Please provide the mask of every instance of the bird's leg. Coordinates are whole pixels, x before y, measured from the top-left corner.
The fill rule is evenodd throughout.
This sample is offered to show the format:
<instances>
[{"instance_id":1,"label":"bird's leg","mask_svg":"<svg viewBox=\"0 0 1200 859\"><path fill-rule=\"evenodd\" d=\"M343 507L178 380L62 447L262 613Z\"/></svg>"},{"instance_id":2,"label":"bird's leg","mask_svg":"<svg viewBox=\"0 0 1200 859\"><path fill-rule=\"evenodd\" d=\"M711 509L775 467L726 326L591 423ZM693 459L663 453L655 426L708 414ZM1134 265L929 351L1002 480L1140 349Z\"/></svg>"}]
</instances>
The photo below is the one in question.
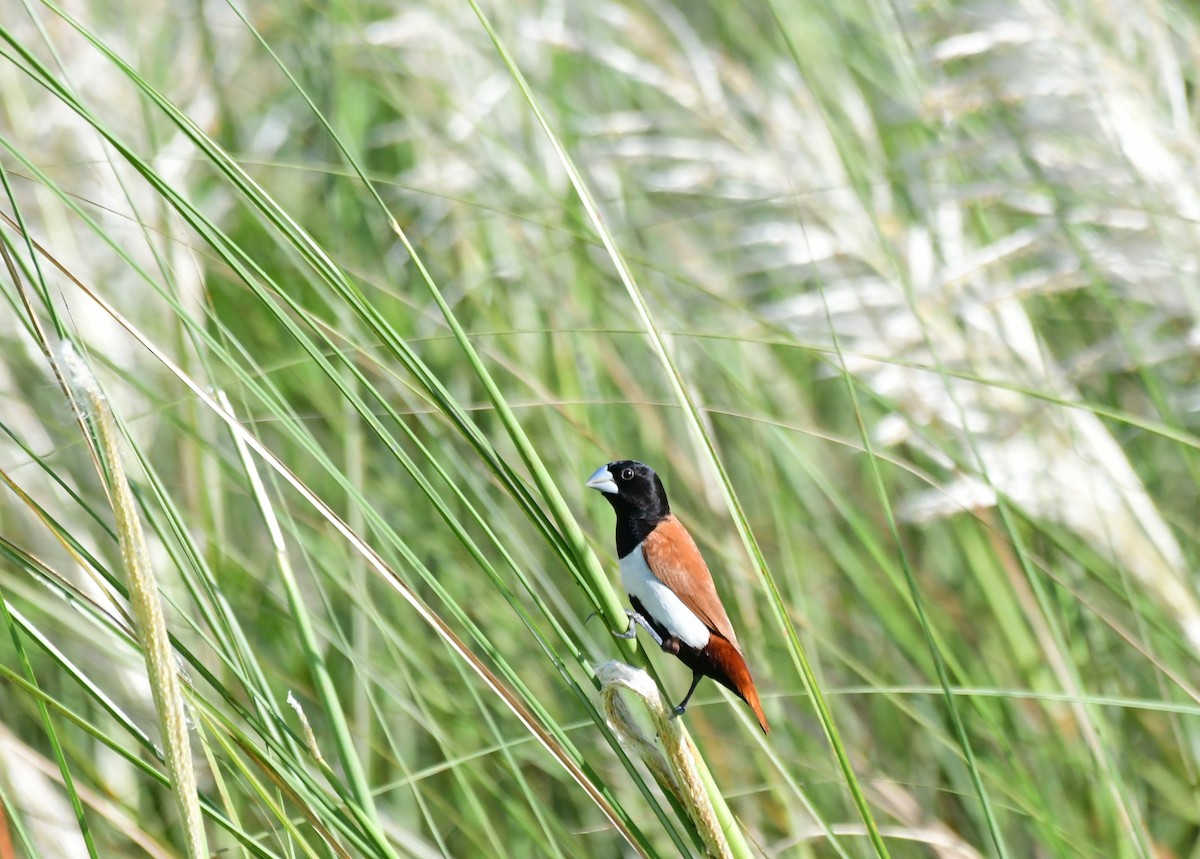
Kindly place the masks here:
<instances>
[{"instance_id":1,"label":"bird's leg","mask_svg":"<svg viewBox=\"0 0 1200 859\"><path fill-rule=\"evenodd\" d=\"M699 672L694 672L692 682L688 691L682 700L673 710L672 718L678 717L683 715L686 709L687 704L703 676Z\"/></svg>"},{"instance_id":2,"label":"bird's leg","mask_svg":"<svg viewBox=\"0 0 1200 859\"><path fill-rule=\"evenodd\" d=\"M640 625L645 629L657 646L663 647L664 643L663 639L647 620L644 616L637 612L630 610L626 610L626 614L630 621L630 625L627 631L621 633L613 632L614 636L621 639L632 639L636 637L636 627Z\"/></svg>"}]
</instances>

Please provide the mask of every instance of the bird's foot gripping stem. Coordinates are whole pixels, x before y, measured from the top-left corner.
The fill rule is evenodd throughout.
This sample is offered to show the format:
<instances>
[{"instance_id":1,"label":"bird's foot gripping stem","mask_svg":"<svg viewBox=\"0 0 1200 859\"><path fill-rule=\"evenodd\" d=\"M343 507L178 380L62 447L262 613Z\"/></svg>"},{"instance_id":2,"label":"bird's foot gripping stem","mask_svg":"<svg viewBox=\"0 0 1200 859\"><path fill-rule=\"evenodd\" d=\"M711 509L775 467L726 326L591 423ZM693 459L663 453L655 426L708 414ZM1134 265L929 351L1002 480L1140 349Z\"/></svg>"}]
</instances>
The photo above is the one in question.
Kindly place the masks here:
<instances>
[{"instance_id":1,"label":"bird's foot gripping stem","mask_svg":"<svg viewBox=\"0 0 1200 859\"><path fill-rule=\"evenodd\" d=\"M659 634L651 625L644 616L637 612L630 610L626 610L626 614L629 619L630 623L628 630L620 633L614 632L613 635L618 638L627 640L635 638L637 633L636 629L639 625L648 633L657 646L663 647L663 639Z\"/></svg>"}]
</instances>

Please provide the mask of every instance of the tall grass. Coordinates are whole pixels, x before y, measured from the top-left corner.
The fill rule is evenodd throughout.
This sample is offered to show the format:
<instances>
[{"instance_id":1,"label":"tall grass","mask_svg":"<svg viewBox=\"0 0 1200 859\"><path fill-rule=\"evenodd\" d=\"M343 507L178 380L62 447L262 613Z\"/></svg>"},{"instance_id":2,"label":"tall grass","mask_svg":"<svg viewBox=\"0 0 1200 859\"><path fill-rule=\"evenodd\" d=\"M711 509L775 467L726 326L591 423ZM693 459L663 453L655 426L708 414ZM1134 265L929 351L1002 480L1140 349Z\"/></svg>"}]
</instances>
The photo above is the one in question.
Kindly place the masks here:
<instances>
[{"instance_id":1,"label":"tall grass","mask_svg":"<svg viewBox=\"0 0 1200 859\"><path fill-rule=\"evenodd\" d=\"M607 508L580 484L603 461L633 456L653 464L711 563L774 727L764 738L739 702L705 683L684 719L732 856L1188 856L1198 849L1197 414L1198 131L1191 111L1198 29L1190 6L1092 3L846 4L305 4L27 3L0 21L0 292L0 482L0 842L27 856L183 855L187 849L114 527L111 463L56 383L51 356L67 341L88 359L111 405L182 683L209 850L236 856L698 855L712 839L605 722L594 667L615 658L651 669L673 701L688 682L684 668L608 635L624 623Z\"/></svg>"}]
</instances>

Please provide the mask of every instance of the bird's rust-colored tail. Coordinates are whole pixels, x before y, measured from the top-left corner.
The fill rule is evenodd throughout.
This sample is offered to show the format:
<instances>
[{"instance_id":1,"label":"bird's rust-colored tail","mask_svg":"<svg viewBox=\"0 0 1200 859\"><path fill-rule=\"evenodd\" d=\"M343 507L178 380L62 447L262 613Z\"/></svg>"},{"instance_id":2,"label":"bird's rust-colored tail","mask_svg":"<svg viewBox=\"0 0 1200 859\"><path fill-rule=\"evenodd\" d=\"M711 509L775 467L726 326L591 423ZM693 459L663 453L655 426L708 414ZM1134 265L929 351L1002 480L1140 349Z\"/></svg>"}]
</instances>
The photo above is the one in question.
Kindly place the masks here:
<instances>
[{"instance_id":1,"label":"bird's rust-colored tail","mask_svg":"<svg viewBox=\"0 0 1200 859\"><path fill-rule=\"evenodd\" d=\"M769 724L763 711L754 682L744 658L736 646L718 634L712 634L707 645L701 651L712 670L703 671L731 690L746 702L754 713L764 733L769 733Z\"/></svg>"}]
</instances>

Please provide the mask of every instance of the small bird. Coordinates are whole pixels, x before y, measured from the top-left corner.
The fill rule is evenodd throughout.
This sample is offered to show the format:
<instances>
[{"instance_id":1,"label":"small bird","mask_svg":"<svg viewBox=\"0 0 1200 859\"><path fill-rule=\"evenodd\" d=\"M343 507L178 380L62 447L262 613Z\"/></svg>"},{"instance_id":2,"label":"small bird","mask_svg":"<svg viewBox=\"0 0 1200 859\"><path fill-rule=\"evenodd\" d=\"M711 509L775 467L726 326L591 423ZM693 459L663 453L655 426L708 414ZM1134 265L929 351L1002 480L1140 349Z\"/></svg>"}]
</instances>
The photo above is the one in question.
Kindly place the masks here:
<instances>
[{"instance_id":1,"label":"small bird","mask_svg":"<svg viewBox=\"0 0 1200 859\"><path fill-rule=\"evenodd\" d=\"M594 472L585 485L602 493L616 513L616 545L622 581L634 611L626 611L631 621L628 632L613 634L621 638L633 638L640 624L663 651L674 654L694 672L691 687L673 713L682 715L700 680L708 675L741 697L753 711L764 733L770 731L752 678L708 568L690 534L672 513L662 481L651 468L640 462L627 460L609 463Z\"/></svg>"}]
</instances>

